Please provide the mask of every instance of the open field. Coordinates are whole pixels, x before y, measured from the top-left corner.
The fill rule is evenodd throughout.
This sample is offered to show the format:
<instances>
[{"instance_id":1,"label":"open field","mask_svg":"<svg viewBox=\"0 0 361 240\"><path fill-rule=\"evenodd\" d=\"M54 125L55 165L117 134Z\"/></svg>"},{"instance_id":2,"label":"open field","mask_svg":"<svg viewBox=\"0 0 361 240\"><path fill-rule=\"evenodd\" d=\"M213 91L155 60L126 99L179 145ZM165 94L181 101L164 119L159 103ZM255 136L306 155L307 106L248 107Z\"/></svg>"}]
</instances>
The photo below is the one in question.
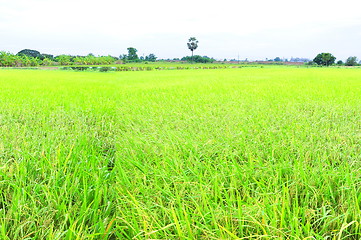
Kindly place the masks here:
<instances>
[{"instance_id":1,"label":"open field","mask_svg":"<svg viewBox=\"0 0 361 240\"><path fill-rule=\"evenodd\" d=\"M260 239L360 239L361 232L361 69L270 67L259 67L234 69L184 70L137 72L82 72L27 70L0 70L0 239Z\"/></svg>"}]
</instances>

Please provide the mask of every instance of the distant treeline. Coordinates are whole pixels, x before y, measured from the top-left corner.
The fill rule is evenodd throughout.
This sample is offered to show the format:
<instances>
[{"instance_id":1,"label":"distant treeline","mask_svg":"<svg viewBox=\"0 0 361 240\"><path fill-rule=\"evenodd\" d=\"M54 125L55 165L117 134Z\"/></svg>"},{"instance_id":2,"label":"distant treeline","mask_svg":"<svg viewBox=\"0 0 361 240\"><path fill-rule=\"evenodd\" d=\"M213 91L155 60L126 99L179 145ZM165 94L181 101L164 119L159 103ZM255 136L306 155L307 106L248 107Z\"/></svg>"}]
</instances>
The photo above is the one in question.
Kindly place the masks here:
<instances>
[{"instance_id":1,"label":"distant treeline","mask_svg":"<svg viewBox=\"0 0 361 240\"><path fill-rule=\"evenodd\" d=\"M110 56L96 56L91 53L85 56L76 56L63 54L54 57L54 56L50 54L40 53L39 51L27 49L22 50L16 54L9 53L4 51L0 52L0 67L26 67L49 66L89 65L104 65L121 64L131 62L154 62L158 60L154 53L147 56L143 56L139 57L137 54L137 49L131 47L127 49L129 54L123 54L118 57ZM357 66L361 64L355 55L350 57L344 62L340 60L336 62L336 58L330 53L319 53L312 61L305 58L292 58L290 62L301 62L307 65L332 66L333 65ZM178 57L168 61L177 61L200 63L211 63L216 62L216 60L207 56L193 55L195 56L187 56L180 59ZM267 64L271 63L276 64L286 64L289 60L277 57L274 59L268 59L265 61L256 61L252 63ZM229 62L240 62L240 61L233 59ZM228 59L223 59L225 63ZM247 59L243 62L248 62Z\"/></svg>"},{"instance_id":2,"label":"distant treeline","mask_svg":"<svg viewBox=\"0 0 361 240\"><path fill-rule=\"evenodd\" d=\"M97 57L91 54L86 56L82 56L60 55L55 57L50 54L42 54L39 52L34 50L24 49L18 53L14 54L6 52L0 52L0 66L5 67L31 67L38 66L73 65L103 65L114 64L119 59L111 56L99 56Z\"/></svg>"},{"instance_id":3,"label":"distant treeline","mask_svg":"<svg viewBox=\"0 0 361 240\"><path fill-rule=\"evenodd\" d=\"M181 61L193 62L191 61L198 63L212 63L216 61L215 59L207 57L207 56L194 55L193 57L189 56L188 56L181 58Z\"/></svg>"},{"instance_id":4,"label":"distant treeline","mask_svg":"<svg viewBox=\"0 0 361 240\"><path fill-rule=\"evenodd\" d=\"M0 67L25 67L48 66L57 66L80 65L102 65L121 64L131 62L154 62L158 59L154 54L150 54L144 57L140 57L136 54L137 50L134 48L128 48L128 54L123 54L118 57L110 56L96 56L91 53L85 56L78 56L68 55L64 54L56 56L49 54L40 53L39 51L27 49L22 50L16 54L9 53L4 51L0 52ZM178 60L189 62L204 63L211 63L215 61L215 59L205 56L194 55L193 58L189 56L182 58Z\"/></svg>"}]
</instances>

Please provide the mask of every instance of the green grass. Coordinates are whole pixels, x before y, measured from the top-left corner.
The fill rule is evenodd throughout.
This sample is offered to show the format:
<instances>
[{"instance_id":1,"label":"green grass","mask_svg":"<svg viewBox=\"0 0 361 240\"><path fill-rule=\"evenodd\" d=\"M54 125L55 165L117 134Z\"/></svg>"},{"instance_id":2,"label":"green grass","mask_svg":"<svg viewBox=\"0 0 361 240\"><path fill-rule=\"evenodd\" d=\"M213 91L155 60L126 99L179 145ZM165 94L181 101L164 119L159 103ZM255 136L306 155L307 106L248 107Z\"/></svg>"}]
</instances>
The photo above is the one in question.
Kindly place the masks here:
<instances>
[{"instance_id":1,"label":"green grass","mask_svg":"<svg viewBox=\"0 0 361 240\"><path fill-rule=\"evenodd\" d=\"M0 239L260 239L359 239L361 235L361 159L361 69L265 67L236 69L98 73L86 72L16 70L0 70Z\"/></svg>"}]
</instances>

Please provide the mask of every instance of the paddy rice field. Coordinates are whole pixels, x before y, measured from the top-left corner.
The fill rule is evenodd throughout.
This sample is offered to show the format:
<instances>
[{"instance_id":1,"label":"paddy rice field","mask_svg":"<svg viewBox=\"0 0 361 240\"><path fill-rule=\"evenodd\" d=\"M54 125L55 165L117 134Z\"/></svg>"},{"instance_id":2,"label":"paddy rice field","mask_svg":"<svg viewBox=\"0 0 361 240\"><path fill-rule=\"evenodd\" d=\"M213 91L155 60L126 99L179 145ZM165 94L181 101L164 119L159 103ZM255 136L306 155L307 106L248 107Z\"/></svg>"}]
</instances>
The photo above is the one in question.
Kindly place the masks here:
<instances>
[{"instance_id":1,"label":"paddy rice field","mask_svg":"<svg viewBox=\"0 0 361 240\"><path fill-rule=\"evenodd\" d=\"M0 69L0 239L252 239L361 239L361 68L314 68L266 66L219 69L198 69L137 72L92 72Z\"/></svg>"}]
</instances>

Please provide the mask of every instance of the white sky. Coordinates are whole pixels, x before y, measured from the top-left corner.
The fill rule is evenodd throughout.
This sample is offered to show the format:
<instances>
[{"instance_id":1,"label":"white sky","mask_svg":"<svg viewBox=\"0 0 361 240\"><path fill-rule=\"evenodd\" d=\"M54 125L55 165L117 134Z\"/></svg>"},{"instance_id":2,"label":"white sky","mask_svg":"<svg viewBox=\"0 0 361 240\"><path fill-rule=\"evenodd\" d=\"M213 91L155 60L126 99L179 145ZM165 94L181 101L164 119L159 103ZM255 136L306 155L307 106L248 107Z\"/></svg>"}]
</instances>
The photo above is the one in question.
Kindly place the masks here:
<instances>
[{"instance_id":1,"label":"white sky","mask_svg":"<svg viewBox=\"0 0 361 240\"><path fill-rule=\"evenodd\" d=\"M189 37L196 37L199 41L199 46L194 53L221 59L240 58L241 60L247 58L252 60L279 57L283 58L299 57L314 58L319 52L330 52L343 61L350 56L356 56L361 60L361 16L360 12L361 2L357 0L304 0L300 1L284 0L225 0L221 1L207 0L185 0L181 1L159 0L104 0L100 1L84 0L0 0L0 50L16 53L21 50L28 48L55 55L62 54L84 55L88 54L117 56L127 53L127 47L136 47L140 56L153 53L160 58L179 58L190 54L186 44Z\"/></svg>"}]
</instances>

